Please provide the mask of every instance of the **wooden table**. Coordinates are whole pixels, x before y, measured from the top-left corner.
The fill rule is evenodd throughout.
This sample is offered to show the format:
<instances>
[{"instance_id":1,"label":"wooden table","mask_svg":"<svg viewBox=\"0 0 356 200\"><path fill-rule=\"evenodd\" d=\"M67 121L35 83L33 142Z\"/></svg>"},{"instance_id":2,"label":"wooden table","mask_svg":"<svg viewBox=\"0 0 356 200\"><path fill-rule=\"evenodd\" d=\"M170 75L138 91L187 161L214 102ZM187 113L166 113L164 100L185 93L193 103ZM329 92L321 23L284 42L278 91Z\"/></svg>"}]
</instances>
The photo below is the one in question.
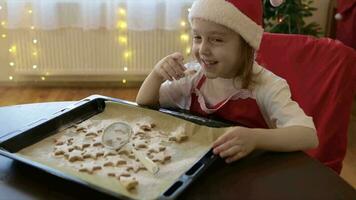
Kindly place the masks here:
<instances>
[{"instance_id":1,"label":"wooden table","mask_svg":"<svg viewBox=\"0 0 356 200\"><path fill-rule=\"evenodd\" d=\"M304 152L283 153L261 152L256 152L251 155L241 160L229 165L226 164L221 160L215 163L196 180L192 185L187 188L179 198L184 199L257 199L265 200L272 199L299 199L307 200L312 199L318 200L337 199L342 199L349 200L356 199L356 190L331 170L308 156ZM2 156L0 156L0 199L111 199L111 197L86 187L59 178ZM4 107L0 107L0 136L8 132L13 131L30 123L37 119L45 117L73 103L74 102L54 102L50 103L28 104Z\"/></svg>"}]
</instances>

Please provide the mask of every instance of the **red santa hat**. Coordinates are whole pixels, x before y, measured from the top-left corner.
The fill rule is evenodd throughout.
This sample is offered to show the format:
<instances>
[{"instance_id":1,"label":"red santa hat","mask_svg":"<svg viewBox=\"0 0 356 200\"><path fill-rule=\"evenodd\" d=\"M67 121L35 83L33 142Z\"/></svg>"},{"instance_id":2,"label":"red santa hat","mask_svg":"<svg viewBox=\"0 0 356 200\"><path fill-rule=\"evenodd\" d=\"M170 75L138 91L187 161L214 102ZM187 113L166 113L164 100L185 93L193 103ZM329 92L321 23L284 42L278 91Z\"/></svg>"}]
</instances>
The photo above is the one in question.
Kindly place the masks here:
<instances>
[{"instance_id":1,"label":"red santa hat","mask_svg":"<svg viewBox=\"0 0 356 200\"><path fill-rule=\"evenodd\" d=\"M262 27L262 17L263 13L261 0L196 0L193 4L190 10L189 15L189 20L191 24L193 18L199 18L214 22L225 26L233 30L241 35L250 45L252 47L256 50L259 48L262 37L264 31Z\"/></svg>"}]
</instances>

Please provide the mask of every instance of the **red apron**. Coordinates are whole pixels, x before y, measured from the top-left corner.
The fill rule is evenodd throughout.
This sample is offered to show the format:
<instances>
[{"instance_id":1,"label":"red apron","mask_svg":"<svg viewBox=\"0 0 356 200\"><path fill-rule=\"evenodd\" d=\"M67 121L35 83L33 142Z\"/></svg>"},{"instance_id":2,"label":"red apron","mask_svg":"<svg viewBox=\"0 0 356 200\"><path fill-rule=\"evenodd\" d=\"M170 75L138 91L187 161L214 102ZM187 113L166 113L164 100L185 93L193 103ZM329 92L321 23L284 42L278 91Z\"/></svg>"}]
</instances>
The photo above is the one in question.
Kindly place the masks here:
<instances>
[{"instance_id":1,"label":"red apron","mask_svg":"<svg viewBox=\"0 0 356 200\"><path fill-rule=\"evenodd\" d=\"M243 125L250 128L268 128L268 127L263 117L257 104L256 100L250 97L246 98L239 98L235 100L230 99L234 96L234 94L225 100L219 103L212 107L207 107L203 97L201 93L200 94L200 89L204 83L207 77L204 74L199 80L196 86L194 92L192 90L190 111L201 116L207 117L208 116L212 116L235 123Z\"/></svg>"}]
</instances>

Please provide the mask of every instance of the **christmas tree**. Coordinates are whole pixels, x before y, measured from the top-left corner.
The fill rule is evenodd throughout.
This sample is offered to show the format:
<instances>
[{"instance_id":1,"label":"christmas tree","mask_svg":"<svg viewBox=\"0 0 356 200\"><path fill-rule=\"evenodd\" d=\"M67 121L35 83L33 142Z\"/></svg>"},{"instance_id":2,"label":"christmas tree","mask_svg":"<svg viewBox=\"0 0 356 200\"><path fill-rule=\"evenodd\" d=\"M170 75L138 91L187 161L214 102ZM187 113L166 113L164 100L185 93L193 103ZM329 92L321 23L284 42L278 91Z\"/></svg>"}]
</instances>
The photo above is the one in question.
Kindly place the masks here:
<instances>
[{"instance_id":1,"label":"christmas tree","mask_svg":"<svg viewBox=\"0 0 356 200\"><path fill-rule=\"evenodd\" d=\"M318 36L322 35L321 27L317 23L313 22L307 24L304 20L304 18L312 16L314 11L318 10L310 5L314 2L311 0L263 0L264 8L264 22L265 30L268 32L280 33L299 34Z\"/></svg>"}]
</instances>

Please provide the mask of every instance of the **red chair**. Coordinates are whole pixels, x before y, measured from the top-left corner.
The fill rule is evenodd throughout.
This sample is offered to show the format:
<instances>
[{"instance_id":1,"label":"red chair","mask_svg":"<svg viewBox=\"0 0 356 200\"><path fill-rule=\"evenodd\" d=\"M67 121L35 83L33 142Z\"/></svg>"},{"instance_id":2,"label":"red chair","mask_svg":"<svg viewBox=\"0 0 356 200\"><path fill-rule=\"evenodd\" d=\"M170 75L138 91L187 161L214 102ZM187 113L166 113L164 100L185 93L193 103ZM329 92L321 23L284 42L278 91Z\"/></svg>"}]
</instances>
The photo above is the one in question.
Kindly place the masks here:
<instances>
[{"instance_id":1,"label":"red chair","mask_svg":"<svg viewBox=\"0 0 356 200\"><path fill-rule=\"evenodd\" d=\"M299 35L265 33L257 57L257 61L263 66L287 80L290 86L292 97L304 110L306 114L313 117L319 139L319 144L318 148L308 151L309 155L317 159L337 172L340 173L342 166L342 162L345 156L347 144L347 133L353 99L356 92L356 52L352 49L335 40L325 38L321 39L317 39L309 36Z\"/></svg>"}]
</instances>

